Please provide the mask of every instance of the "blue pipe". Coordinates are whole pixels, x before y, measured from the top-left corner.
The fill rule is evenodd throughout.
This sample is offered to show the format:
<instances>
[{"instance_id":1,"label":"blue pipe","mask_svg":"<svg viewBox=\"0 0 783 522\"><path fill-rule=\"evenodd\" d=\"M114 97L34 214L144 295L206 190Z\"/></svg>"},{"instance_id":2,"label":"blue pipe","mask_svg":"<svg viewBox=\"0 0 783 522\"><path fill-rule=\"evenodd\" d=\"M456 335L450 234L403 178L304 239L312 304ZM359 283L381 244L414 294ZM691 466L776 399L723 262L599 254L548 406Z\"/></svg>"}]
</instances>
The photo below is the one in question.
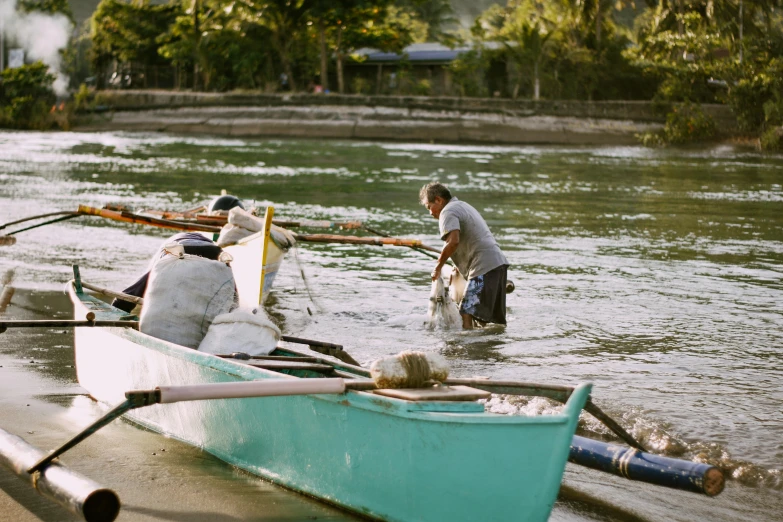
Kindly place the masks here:
<instances>
[{"instance_id":1,"label":"blue pipe","mask_svg":"<svg viewBox=\"0 0 783 522\"><path fill-rule=\"evenodd\" d=\"M597 441L574 435L570 450L569 461L576 464L621 476L629 479L712 496L718 495L724 488L725 480L722 472L715 466L650 454L629 447Z\"/></svg>"}]
</instances>

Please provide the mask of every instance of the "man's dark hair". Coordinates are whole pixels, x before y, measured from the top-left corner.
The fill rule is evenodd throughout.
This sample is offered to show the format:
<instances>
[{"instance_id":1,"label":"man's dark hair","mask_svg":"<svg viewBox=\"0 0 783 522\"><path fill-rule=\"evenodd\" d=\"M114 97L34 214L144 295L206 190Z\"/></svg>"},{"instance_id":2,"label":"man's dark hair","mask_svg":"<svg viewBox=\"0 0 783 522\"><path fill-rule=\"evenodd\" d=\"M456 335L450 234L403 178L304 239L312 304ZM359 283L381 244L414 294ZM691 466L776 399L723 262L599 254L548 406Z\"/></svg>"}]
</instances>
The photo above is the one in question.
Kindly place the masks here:
<instances>
[{"instance_id":1,"label":"man's dark hair","mask_svg":"<svg viewBox=\"0 0 783 522\"><path fill-rule=\"evenodd\" d=\"M421 188L419 194L420 202L425 205L434 201L436 197L442 197L447 203L453 197L447 187L439 182L431 182Z\"/></svg>"}]
</instances>

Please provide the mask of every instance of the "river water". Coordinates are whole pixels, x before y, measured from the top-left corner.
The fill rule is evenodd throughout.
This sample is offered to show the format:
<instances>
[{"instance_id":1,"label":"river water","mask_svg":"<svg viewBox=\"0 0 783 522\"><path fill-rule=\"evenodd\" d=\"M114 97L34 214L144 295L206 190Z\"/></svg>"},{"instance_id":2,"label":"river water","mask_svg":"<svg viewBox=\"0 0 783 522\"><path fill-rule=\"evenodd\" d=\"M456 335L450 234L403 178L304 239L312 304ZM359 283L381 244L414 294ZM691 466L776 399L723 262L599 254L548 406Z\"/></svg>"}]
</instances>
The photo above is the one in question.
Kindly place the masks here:
<instances>
[{"instance_id":1,"label":"river water","mask_svg":"<svg viewBox=\"0 0 783 522\"><path fill-rule=\"evenodd\" d=\"M635 483L569 465L552 520L783 520L783 159L719 146L705 150L654 150L637 147L502 147L364 142L231 139L138 133L0 133L0 224L35 214L115 203L137 208L187 209L207 201L224 189L252 205L274 205L276 217L361 221L378 230L440 247L436 223L416 199L424 183L439 179L483 214L508 258L516 291L508 296L508 326L466 332L431 331L424 328L433 260L406 248L302 244L290 254L279 275L267 309L286 334L338 343L363 364L406 349L437 351L449 358L453 375L571 384L592 381L594 401L657 453L716 464L731 477L723 495L710 499ZM119 290L137 278L168 231L84 217L19 233L17 245L0 247L0 274L11 270L18 295L5 312L5 317L69 317L68 303L60 294L76 263L86 281ZM59 364L31 365L25 374L49 388L56 381L73 396L84 398L62 354L70 351L72 340L67 335L35 345ZM494 397L488 405L495 411L526 415L552 407L544 401ZM0 338L0 352L20 366L31 354L20 352L21 335ZM596 423L585 418L581 433L610 439ZM73 431L86 421L73 420Z\"/></svg>"}]
</instances>

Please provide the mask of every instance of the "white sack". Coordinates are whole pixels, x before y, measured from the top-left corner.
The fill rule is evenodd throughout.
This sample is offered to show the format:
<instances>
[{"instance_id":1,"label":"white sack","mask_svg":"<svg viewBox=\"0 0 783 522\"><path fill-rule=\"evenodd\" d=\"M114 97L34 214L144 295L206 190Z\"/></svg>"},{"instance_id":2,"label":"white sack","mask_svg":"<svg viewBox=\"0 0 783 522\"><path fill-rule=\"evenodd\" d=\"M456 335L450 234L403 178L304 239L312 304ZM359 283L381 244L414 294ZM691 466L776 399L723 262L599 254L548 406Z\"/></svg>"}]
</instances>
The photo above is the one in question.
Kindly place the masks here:
<instances>
[{"instance_id":1,"label":"white sack","mask_svg":"<svg viewBox=\"0 0 783 522\"><path fill-rule=\"evenodd\" d=\"M232 269L224 263L186 254L178 255L167 254L155 263L151 271L144 299L139 327L141 332L173 343L192 348L198 347L216 316L229 312L235 307L235 284Z\"/></svg>"},{"instance_id":2,"label":"white sack","mask_svg":"<svg viewBox=\"0 0 783 522\"><path fill-rule=\"evenodd\" d=\"M399 388L406 387L409 380L408 374L398 354L397 356L380 359L373 362L370 369L371 376L379 388ZM448 378L449 372L449 365L445 358L439 354L425 351L424 355L430 368L430 378L442 382Z\"/></svg>"},{"instance_id":3,"label":"white sack","mask_svg":"<svg viewBox=\"0 0 783 522\"><path fill-rule=\"evenodd\" d=\"M212 323L206 335L198 348L199 351L214 354L229 354L233 352L241 352L251 355L267 355L275 349L282 333L269 319L263 311L259 309L252 310L238 309L231 312L217 316Z\"/></svg>"},{"instance_id":4,"label":"white sack","mask_svg":"<svg viewBox=\"0 0 783 522\"><path fill-rule=\"evenodd\" d=\"M261 231L264 229L265 220L256 216L249 212L238 207L234 207L229 211L228 218L228 223L221 230L217 243L221 247L232 245L244 238ZM273 224L270 232L272 240L283 250L286 251L297 243L292 232Z\"/></svg>"},{"instance_id":5,"label":"white sack","mask_svg":"<svg viewBox=\"0 0 783 522\"><path fill-rule=\"evenodd\" d=\"M462 319L457 306L452 299L442 277L438 277L432 284L428 312L428 321L427 326L431 329L439 328L448 329L456 329L462 327Z\"/></svg>"},{"instance_id":6,"label":"white sack","mask_svg":"<svg viewBox=\"0 0 783 522\"><path fill-rule=\"evenodd\" d=\"M228 218L228 223L241 227L253 233L259 232L264 229L265 221L264 219L253 215L253 214L239 207L234 207L229 211Z\"/></svg>"},{"instance_id":7,"label":"white sack","mask_svg":"<svg viewBox=\"0 0 783 522\"><path fill-rule=\"evenodd\" d=\"M232 224L227 224L222 227L218 238L216 244L222 248L223 247L235 244L242 239L255 233L236 225Z\"/></svg>"}]
</instances>

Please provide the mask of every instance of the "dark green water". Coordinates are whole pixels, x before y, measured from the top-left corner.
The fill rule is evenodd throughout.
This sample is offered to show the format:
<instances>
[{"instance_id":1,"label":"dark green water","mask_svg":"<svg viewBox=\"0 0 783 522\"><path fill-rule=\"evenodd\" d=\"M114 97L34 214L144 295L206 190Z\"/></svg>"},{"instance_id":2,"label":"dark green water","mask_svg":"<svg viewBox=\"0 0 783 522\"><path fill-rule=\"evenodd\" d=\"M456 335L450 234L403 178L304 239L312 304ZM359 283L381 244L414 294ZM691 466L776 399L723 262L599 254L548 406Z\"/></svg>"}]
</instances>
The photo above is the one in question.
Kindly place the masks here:
<instances>
[{"instance_id":1,"label":"dark green water","mask_svg":"<svg viewBox=\"0 0 783 522\"><path fill-rule=\"evenodd\" d=\"M702 151L662 151L639 148L496 147L311 141L233 140L149 134L0 133L0 223L38 213L117 202L137 208L184 209L205 202L224 189L250 203L275 206L276 217L362 221L379 230L439 246L437 224L417 202L418 188L437 178L484 215L510 261L516 292L508 296L509 326L467 333L428 331L424 327L432 260L409 249L303 244L286 259L268 309L287 334L338 342L363 363L407 349L435 350L449 357L455 375L566 383L593 381L595 401L657 452L715 463L733 477L724 496L710 500L627 483L568 468L565 493L552 518L598 518L614 510L651 519L741 519L750 506L766 506L752 519L778 519L783 508L783 367L783 158L718 148ZM119 289L136 278L167 232L84 217L19 234L17 246L0 248L0 271L15 269L15 287L41 293L57 290L69 279L71 263L79 263L85 280ZM497 412L532 413L549 405L495 398L490 406ZM584 493L608 504L585 508ZM583 430L591 432L601 429L587 418Z\"/></svg>"}]
</instances>

